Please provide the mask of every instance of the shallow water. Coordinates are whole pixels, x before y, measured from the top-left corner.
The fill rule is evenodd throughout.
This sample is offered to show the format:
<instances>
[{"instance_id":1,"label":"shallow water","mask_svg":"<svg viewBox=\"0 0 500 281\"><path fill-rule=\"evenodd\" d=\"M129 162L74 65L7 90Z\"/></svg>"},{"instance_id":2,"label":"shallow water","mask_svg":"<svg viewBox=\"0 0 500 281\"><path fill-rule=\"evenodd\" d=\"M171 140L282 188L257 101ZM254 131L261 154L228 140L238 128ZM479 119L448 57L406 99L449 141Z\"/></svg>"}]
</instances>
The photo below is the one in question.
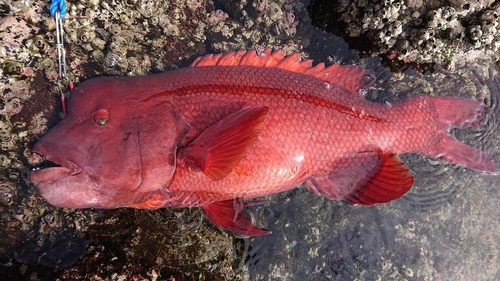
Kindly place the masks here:
<instances>
[{"instance_id":1,"label":"shallow water","mask_svg":"<svg viewBox=\"0 0 500 281\"><path fill-rule=\"evenodd\" d=\"M1 187L2 199L0 213L0 272L9 280L77 280L130 280L143 278L156 280L222 280L226 279L245 280L500 280L500 220L500 176L474 172L439 160L409 154L402 156L415 176L415 184L409 193L394 202L372 207L356 206L315 196L303 187L269 197L272 203L251 207L259 225L272 230L272 234L260 237L241 239L226 231L219 230L206 220L199 209L146 211L122 209L108 211L59 209L46 204L27 179L30 166L24 157L21 165L15 162L1 174L6 180ZM344 40L312 27L305 16L301 19L302 30L298 32L306 54L317 61L332 61L359 65L373 70L379 81L366 97L377 102L391 102L411 96L423 94L468 97L484 100L488 108L484 129L455 130L454 134L467 144L489 151L500 164L500 139L499 135L500 111L500 82L498 64L487 59L457 67L452 71L440 70L423 74L409 67L403 74L394 74L376 58L360 59L356 50L350 50ZM56 99L46 88L47 80L42 79L32 84L38 95L36 101L28 100L24 105L26 110L10 118L20 122L41 112L36 104L41 104L50 128L58 121ZM14 150L2 151L2 155L24 155L31 142L26 141ZM95 68L82 66L87 79L93 76ZM124 75L114 69L104 75ZM210 43L217 38L207 38Z\"/></svg>"}]
</instances>

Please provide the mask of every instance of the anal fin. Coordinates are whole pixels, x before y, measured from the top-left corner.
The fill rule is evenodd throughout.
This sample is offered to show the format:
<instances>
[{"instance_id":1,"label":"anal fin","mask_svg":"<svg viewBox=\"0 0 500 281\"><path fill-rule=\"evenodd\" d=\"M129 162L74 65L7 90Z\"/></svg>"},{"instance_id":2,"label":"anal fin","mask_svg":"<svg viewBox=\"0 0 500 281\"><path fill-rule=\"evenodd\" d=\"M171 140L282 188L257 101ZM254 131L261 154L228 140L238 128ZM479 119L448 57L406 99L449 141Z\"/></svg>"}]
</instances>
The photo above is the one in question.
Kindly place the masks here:
<instances>
[{"instance_id":1,"label":"anal fin","mask_svg":"<svg viewBox=\"0 0 500 281\"><path fill-rule=\"evenodd\" d=\"M223 201L215 202L205 206L202 206L202 209L210 220L221 229L227 229L244 236L258 236L272 233L268 230L259 228L255 225L251 216L245 208L247 205L241 198L234 198L236 199Z\"/></svg>"},{"instance_id":2,"label":"anal fin","mask_svg":"<svg viewBox=\"0 0 500 281\"><path fill-rule=\"evenodd\" d=\"M412 187L414 179L405 163L393 152L389 152L383 153L379 148L373 151L360 152L358 157L352 158L353 163L352 166L344 170L335 172L326 177L318 178L307 180L305 184L308 189L319 195L323 195L329 199L345 200L353 204L372 205L380 203L385 203L396 199L402 196Z\"/></svg>"}]
</instances>

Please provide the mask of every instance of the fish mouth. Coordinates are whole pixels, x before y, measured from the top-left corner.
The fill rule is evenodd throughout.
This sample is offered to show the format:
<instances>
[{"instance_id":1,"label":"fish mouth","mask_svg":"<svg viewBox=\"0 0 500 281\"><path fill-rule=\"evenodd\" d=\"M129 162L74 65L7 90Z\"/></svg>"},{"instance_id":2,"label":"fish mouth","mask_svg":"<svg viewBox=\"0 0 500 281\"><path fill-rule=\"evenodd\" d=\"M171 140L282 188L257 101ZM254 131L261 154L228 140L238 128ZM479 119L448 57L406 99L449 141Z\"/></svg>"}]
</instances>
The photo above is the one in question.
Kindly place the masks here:
<instances>
[{"instance_id":1,"label":"fish mouth","mask_svg":"<svg viewBox=\"0 0 500 281\"><path fill-rule=\"evenodd\" d=\"M45 160L39 163L35 166L31 172L30 177L32 182L37 186L41 183L45 183L57 181L64 179L68 177L76 175L82 172L82 168L73 162L67 159L54 155L50 154L40 143L36 143L32 151L42 156Z\"/></svg>"},{"instance_id":2,"label":"fish mouth","mask_svg":"<svg viewBox=\"0 0 500 281\"><path fill-rule=\"evenodd\" d=\"M44 157L46 160L38 164L30 174L30 180L36 187L40 195L51 205L64 208L102 208L110 206L115 207L110 203L111 197L102 195L96 192L96 183L90 179L87 172L74 162L68 159L66 155L47 151L39 141L33 148L32 151Z\"/></svg>"}]
</instances>

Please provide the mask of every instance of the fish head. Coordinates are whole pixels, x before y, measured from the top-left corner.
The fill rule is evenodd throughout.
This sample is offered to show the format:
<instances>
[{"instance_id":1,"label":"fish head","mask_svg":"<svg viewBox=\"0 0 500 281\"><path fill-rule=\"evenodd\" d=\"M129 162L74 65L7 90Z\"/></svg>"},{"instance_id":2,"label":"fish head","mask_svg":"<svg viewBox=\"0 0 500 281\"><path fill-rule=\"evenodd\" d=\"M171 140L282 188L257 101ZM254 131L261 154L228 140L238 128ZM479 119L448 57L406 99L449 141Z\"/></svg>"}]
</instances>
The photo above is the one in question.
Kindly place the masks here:
<instances>
[{"instance_id":1,"label":"fish head","mask_svg":"<svg viewBox=\"0 0 500 281\"><path fill-rule=\"evenodd\" d=\"M98 78L87 81L74 89L68 101L68 113L63 120L38 140L32 150L59 166L33 170L31 174L31 180L37 187L42 197L55 206L71 208L112 208L125 207L145 199L155 191L167 185L172 178L175 168L177 147L186 130L185 124L173 106L161 94L155 99L142 92L141 79L130 78Z\"/></svg>"}]
</instances>

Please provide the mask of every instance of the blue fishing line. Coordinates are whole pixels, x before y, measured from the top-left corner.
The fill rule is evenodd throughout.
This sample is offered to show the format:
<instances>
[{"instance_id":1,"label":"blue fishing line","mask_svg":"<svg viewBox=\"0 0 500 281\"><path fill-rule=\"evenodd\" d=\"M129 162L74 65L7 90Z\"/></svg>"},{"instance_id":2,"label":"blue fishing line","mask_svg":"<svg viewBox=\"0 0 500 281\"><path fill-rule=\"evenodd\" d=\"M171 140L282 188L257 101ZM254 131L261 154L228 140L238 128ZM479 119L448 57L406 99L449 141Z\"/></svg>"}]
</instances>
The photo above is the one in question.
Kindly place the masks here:
<instances>
[{"instance_id":1,"label":"blue fishing line","mask_svg":"<svg viewBox=\"0 0 500 281\"><path fill-rule=\"evenodd\" d=\"M59 9L60 18L64 18L66 14L66 4L65 0L52 0L50 7L50 12L51 16L55 18L56 17L56 13Z\"/></svg>"}]
</instances>

